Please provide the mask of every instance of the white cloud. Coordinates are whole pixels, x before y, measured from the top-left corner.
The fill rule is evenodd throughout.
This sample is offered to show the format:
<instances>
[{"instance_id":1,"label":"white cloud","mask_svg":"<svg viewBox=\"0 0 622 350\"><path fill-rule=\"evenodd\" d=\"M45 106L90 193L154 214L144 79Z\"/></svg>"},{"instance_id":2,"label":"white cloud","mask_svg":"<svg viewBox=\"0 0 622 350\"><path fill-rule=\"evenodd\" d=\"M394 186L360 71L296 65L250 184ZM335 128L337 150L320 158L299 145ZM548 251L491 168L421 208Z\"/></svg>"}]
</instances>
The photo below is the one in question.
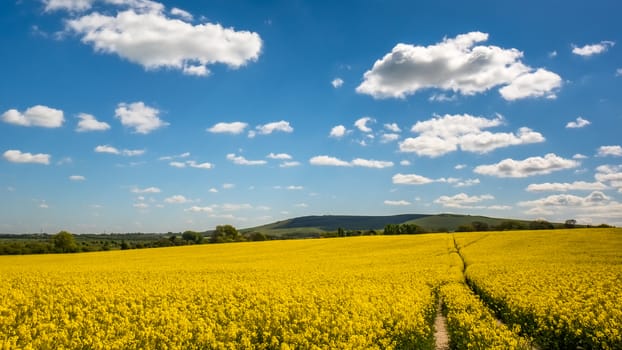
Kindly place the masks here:
<instances>
[{"instance_id":1,"label":"white cloud","mask_svg":"<svg viewBox=\"0 0 622 350\"><path fill-rule=\"evenodd\" d=\"M420 175L414 174L404 174L398 173L392 177L393 184L416 185L422 185L431 183L436 181L434 180Z\"/></svg>"},{"instance_id":2,"label":"white cloud","mask_svg":"<svg viewBox=\"0 0 622 350\"><path fill-rule=\"evenodd\" d=\"M368 128L367 123L372 123L376 121L373 118L369 117L363 117L355 121L354 125L362 132L366 133L370 133L373 131L369 126Z\"/></svg>"},{"instance_id":3,"label":"white cloud","mask_svg":"<svg viewBox=\"0 0 622 350\"><path fill-rule=\"evenodd\" d=\"M229 183L224 183L222 186L223 189L231 189L235 188L235 184Z\"/></svg>"},{"instance_id":4,"label":"white cloud","mask_svg":"<svg viewBox=\"0 0 622 350\"><path fill-rule=\"evenodd\" d=\"M341 78L336 78L331 81L331 85L335 88L338 88L342 86L344 82Z\"/></svg>"},{"instance_id":5,"label":"white cloud","mask_svg":"<svg viewBox=\"0 0 622 350\"><path fill-rule=\"evenodd\" d=\"M45 6L45 11L65 10L74 11L82 11L87 10L91 8L92 4L95 0L44 0Z\"/></svg>"},{"instance_id":6,"label":"white cloud","mask_svg":"<svg viewBox=\"0 0 622 350\"><path fill-rule=\"evenodd\" d=\"M203 169L211 169L215 166L209 162L199 163L195 161L188 161L186 162L190 167L194 168Z\"/></svg>"},{"instance_id":7,"label":"white cloud","mask_svg":"<svg viewBox=\"0 0 622 350\"><path fill-rule=\"evenodd\" d=\"M477 178L473 179L459 180L456 182L455 181L454 187L460 188L461 187L468 187L480 184L480 180Z\"/></svg>"},{"instance_id":8,"label":"white cloud","mask_svg":"<svg viewBox=\"0 0 622 350\"><path fill-rule=\"evenodd\" d=\"M204 212L211 213L213 212L213 208L208 206L202 206L204 207L197 206L193 206L191 207L186 209L183 211L196 212Z\"/></svg>"},{"instance_id":9,"label":"white cloud","mask_svg":"<svg viewBox=\"0 0 622 350\"><path fill-rule=\"evenodd\" d=\"M149 187L147 188L142 189L138 188L134 188L130 190L132 191L130 192L138 194L151 193L151 194L156 193L160 193L161 191L159 188L155 187Z\"/></svg>"},{"instance_id":10,"label":"white cloud","mask_svg":"<svg viewBox=\"0 0 622 350\"><path fill-rule=\"evenodd\" d=\"M395 46L392 51L374 63L373 67L364 74L364 80L356 89L357 93L368 94L376 98L404 98L422 89L435 88L465 95L471 95L483 92L500 85L506 86L516 84L501 97L518 98L536 96L548 96L552 93L545 89L557 87L552 80L562 79L554 73L539 69L534 73L532 68L522 63L523 53L516 49L505 49L492 45L486 46L474 44L488 40L488 34L480 32L472 32L451 38L444 38L442 42L427 46L418 46L400 43Z\"/></svg>"},{"instance_id":11,"label":"white cloud","mask_svg":"<svg viewBox=\"0 0 622 350\"><path fill-rule=\"evenodd\" d=\"M312 157L309 161L310 165L323 166L332 166L349 167L353 166L382 169L383 168L392 167L395 163L388 161L382 161L357 158L350 162L344 161L338 158L330 156L323 155Z\"/></svg>"},{"instance_id":12,"label":"white cloud","mask_svg":"<svg viewBox=\"0 0 622 350\"><path fill-rule=\"evenodd\" d=\"M465 115L452 115L436 116L429 120L417 122L410 131L420 133L418 137L404 139L399 145L400 152L413 152L420 156L437 157L455 151L459 148L464 151L483 154L499 148L515 145L544 142L544 138L541 134L526 127L519 128L518 133L494 133L482 130L500 125L504 122L501 116L491 119L463 114Z\"/></svg>"},{"instance_id":13,"label":"white cloud","mask_svg":"<svg viewBox=\"0 0 622 350\"><path fill-rule=\"evenodd\" d=\"M188 165L184 162L173 161L168 164L172 167L180 168L184 168Z\"/></svg>"},{"instance_id":14,"label":"white cloud","mask_svg":"<svg viewBox=\"0 0 622 350\"><path fill-rule=\"evenodd\" d=\"M532 157L522 160L506 159L494 164L477 166L474 170L474 172L485 175L500 177L508 177L519 178L537 175L548 174L552 172L567 169L578 167L580 163L578 161L562 158L550 152L543 157Z\"/></svg>"},{"instance_id":15,"label":"white cloud","mask_svg":"<svg viewBox=\"0 0 622 350\"><path fill-rule=\"evenodd\" d=\"M28 127L33 126L49 128L56 128L61 127L64 121L64 115L63 111L45 106L41 105L37 105L27 109L26 111L22 113L15 109L10 109L3 113L2 120L6 123Z\"/></svg>"},{"instance_id":16,"label":"white cloud","mask_svg":"<svg viewBox=\"0 0 622 350\"><path fill-rule=\"evenodd\" d=\"M549 52L549 55L548 53L549 58L553 58L557 57L558 53L555 49L554 51Z\"/></svg>"},{"instance_id":17,"label":"white cloud","mask_svg":"<svg viewBox=\"0 0 622 350\"><path fill-rule=\"evenodd\" d=\"M405 166L410 166L411 164L412 163L408 160L402 160L401 162L400 160L400 165Z\"/></svg>"},{"instance_id":18,"label":"white cloud","mask_svg":"<svg viewBox=\"0 0 622 350\"><path fill-rule=\"evenodd\" d=\"M84 113L80 113L77 117L81 120L78 123L76 130L77 132L100 131L104 131L110 129L110 125L108 123L99 121L92 115Z\"/></svg>"},{"instance_id":19,"label":"white cloud","mask_svg":"<svg viewBox=\"0 0 622 350\"><path fill-rule=\"evenodd\" d=\"M352 160L351 164L354 166L382 169L384 168L393 167L394 163L389 161L368 160L368 159L357 158L353 160Z\"/></svg>"},{"instance_id":20,"label":"white cloud","mask_svg":"<svg viewBox=\"0 0 622 350\"><path fill-rule=\"evenodd\" d=\"M337 125L331 129L329 136L332 137L336 138L340 138L344 136L346 134L347 130L344 125Z\"/></svg>"},{"instance_id":21,"label":"white cloud","mask_svg":"<svg viewBox=\"0 0 622 350\"><path fill-rule=\"evenodd\" d=\"M598 151L597 156L601 157L610 156L615 156L617 157L622 156L622 146L618 145L612 145L608 146L603 146L599 147Z\"/></svg>"},{"instance_id":22,"label":"white cloud","mask_svg":"<svg viewBox=\"0 0 622 350\"><path fill-rule=\"evenodd\" d=\"M94 151L97 153L106 153L118 155L128 156L139 156L144 154L146 150L130 150L126 149L120 150L112 146L108 145L99 145L95 147Z\"/></svg>"},{"instance_id":23,"label":"white cloud","mask_svg":"<svg viewBox=\"0 0 622 350\"><path fill-rule=\"evenodd\" d=\"M186 21L191 21L194 19L193 18L192 14L182 9L181 9L174 7L170 10L170 14L174 16L180 17L182 19Z\"/></svg>"},{"instance_id":24,"label":"white cloud","mask_svg":"<svg viewBox=\"0 0 622 350\"><path fill-rule=\"evenodd\" d=\"M220 133L239 134L243 132L247 128L248 124L243 122L234 122L228 123L224 122L220 122L207 129L208 132L215 133Z\"/></svg>"},{"instance_id":25,"label":"white cloud","mask_svg":"<svg viewBox=\"0 0 622 350\"><path fill-rule=\"evenodd\" d=\"M307 208L308 206L308 204L304 203L297 203L299 204L295 204L294 207L303 208Z\"/></svg>"},{"instance_id":26,"label":"white cloud","mask_svg":"<svg viewBox=\"0 0 622 350\"><path fill-rule=\"evenodd\" d=\"M384 124L385 129L386 129L394 133L398 133L402 131L401 130L397 123L386 123L388 124Z\"/></svg>"},{"instance_id":27,"label":"white cloud","mask_svg":"<svg viewBox=\"0 0 622 350\"><path fill-rule=\"evenodd\" d=\"M566 128L582 128L591 124L591 122L579 116L579 117L576 118L576 121L572 121L567 123L566 126Z\"/></svg>"},{"instance_id":28,"label":"white cloud","mask_svg":"<svg viewBox=\"0 0 622 350\"><path fill-rule=\"evenodd\" d=\"M245 203L239 204L235 204L228 203L224 204L215 206L225 211L237 211L247 209L252 209L252 205Z\"/></svg>"},{"instance_id":29,"label":"white cloud","mask_svg":"<svg viewBox=\"0 0 622 350\"><path fill-rule=\"evenodd\" d=\"M408 206L413 204L405 200L385 200L384 203L385 205L392 206Z\"/></svg>"},{"instance_id":30,"label":"white cloud","mask_svg":"<svg viewBox=\"0 0 622 350\"><path fill-rule=\"evenodd\" d=\"M587 190L592 191L599 190L603 190L607 188L603 183L599 182L592 182L576 181L572 183L552 183L530 184L526 189L527 191L532 192L547 192L545 191L563 192L579 190Z\"/></svg>"},{"instance_id":31,"label":"white cloud","mask_svg":"<svg viewBox=\"0 0 622 350\"><path fill-rule=\"evenodd\" d=\"M609 48L614 46L616 42L610 41L601 41L600 43L592 44L588 44L581 47L576 47L578 46L573 45L572 53L578 55L586 57L606 52Z\"/></svg>"},{"instance_id":32,"label":"white cloud","mask_svg":"<svg viewBox=\"0 0 622 350\"><path fill-rule=\"evenodd\" d=\"M548 99L552 99L556 98L555 91L562 85L562 80L560 76L552 72L540 68L533 72L523 74L512 81L509 85L502 87L499 91L504 99L510 101L531 97L544 97Z\"/></svg>"},{"instance_id":33,"label":"white cloud","mask_svg":"<svg viewBox=\"0 0 622 350\"><path fill-rule=\"evenodd\" d=\"M381 137L380 142L383 143L389 143L395 141L396 141L399 139L400 135L395 133L385 133L387 134L382 134Z\"/></svg>"},{"instance_id":34,"label":"white cloud","mask_svg":"<svg viewBox=\"0 0 622 350\"><path fill-rule=\"evenodd\" d=\"M466 164L457 164L454 168L454 169L459 170L461 170L467 167Z\"/></svg>"},{"instance_id":35,"label":"white cloud","mask_svg":"<svg viewBox=\"0 0 622 350\"><path fill-rule=\"evenodd\" d=\"M587 159L588 157L582 154L576 154L571 158L579 160L580 159Z\"/></svg>"},{"instance_id":36,"label":"white cloud","mask_svg":"<svg viewBox=\"0 0 622 350\"><path fill-rule=\"evenodd\" d=\"M137 203L133 204L133 207L140 209L145 209L149 208L149 205L146 203L144 203L140 202L142 203Z\"/></svg>"},{"instance_id":37,"label":"white cloud","mask_svg":"<svg viewBox=\"0 0 622 350\"><path fill-rule=\"evenodd\" d=\"M71 181L84 181L87 179L84 176L80 175L73 175L69 176L69 178Z\"/></svg>"},{"instance_id":38,"label":"white cloud","mask_svg":"<svg viewBox=\"0 0 622 350\"><path fill-rule=\"evenodd\" d=\"M257 134L264 135L268 135L274 132L279 131L287 133L291 133L294 129L291 127L289 122L283 120L269 123L262 125L255 126L257 131L250 131L248 136L252 138Z\"/></svg>"},{"instance_id":39,"label":"white cloud","mask_svg":"<svg viewBox=\"0 0 622 350\"><path fill-rule=\"evenodd\" d=\"M292 156L288 154L284 153L280 153L276 154L271 152L271 153L267 155L267 158L271 159L282 160L288 160L292 159Z\"/></svg>"},{"instance_id":40,"label":"white cloud","mask_svg":"<svg viewBox=\"0 0 622 350\"><path fill-rule=\"evenodd\" d=\"M182 195L174 195L170 197L169 197L164 200L166 203L177 204L182 204L191 202L193 202Z\"/></svg>"},{"instance_id":41,"label":"white cloud","mask_svg":"<svg viewBox=\"0 0 622 350\"><path fill-rule=\"evenodd\" d=\"M173 9L176 18L168 18L164 12L164 5L155 2L140 0L129 1L105 0L109 3L130 5L130 8L111 15L95 12L65 21L67 29L81 36L81 41L92 46L96 52L115 54L127 60L141 65L148 70L165 68L180 70L186 74L205 76L209 74L208 66L212 64L224 64L232 68L238 68L252 61L256 61L261 53L262 41L257 33L226 28L220 24L206 23L194 25L187 22L189 13L178 9ZM67 0L54 0L53 2L70 2ZM83 3L73 0L74 4ZM89 8L82 5L83 9Z\"/></svg>"},{"instance_id":42,"label":"white cloud","mask_svg":"<svg viewBox=\"0 0 622 350\"><path fill-rule=\"evenodd\" d=\"M43 153L36 154L32 154L27 152L23 152L19 150L8 150L4 152L3 157L8 161L14 163L28 163L49 165L51 156L48 154L41 154Z\"/></svg>"},{"instance_id":43,"label":"white cloud","mask_svg":"<svg viewBox=\"0 0 622 350\"><path fill-rule=\"evenodd\" d=\"M231 161L235 164L240 165L245 165L249 166L258 165L264 165L268 163L264 160L248 160L244 157L240 155L241 156L236 156L235 154L231 153L227 154L226 158Z\"/></svg>"},{"instance_id":44,"label":"white cloud","mask_svg":"<svg viewBox=\"0 0 622 350\"><path fill-rule=\"evenodd\" d=\"M214 188L210 188L208 192L213 193L217 193L219 192L218 189Z\"/></svg>"},{"instance_id":45,"label":"white cloud","mask_svg":"<svg viewBox=\"0 0 622 350\"><path fill-rule=\"evenodd\" d=\"M166 156L160 157L159 160L163 161L167 160L171 160L181 158L186 158L190 156L192 154L189 152L185 152L183 153L178 155Z\"/></svg>"},{"instance_id":46,"label":"white cloud","mask_svg":"<svg viewBox=\"0 0 622 350\"><path fill-rule=\"evenodd\" d=\"M285 161L279 165L279 167L284 168L294 167L302 165L301 164L301 163L297 161Z\"/></svg>"},{"instance_id":47,"label":"white cloud","mask_svg":"<svg viewBox=\"0 0 622 350\"><path fill-rule=\"evenodd\" d=\"M480 196L470 196L465 193L460 193L453 196L442 196L435 200L434 199L434 203L440 204L444 207L459 208L473 208L472 204L475 204L487 200L491 200L495 197L489 194L485 194Z\"/></svg>"},{"instance_id":48,"label":"white cloud","mask_svg":"<svg viewBox=\"0 0 622 350\"><path fill-rule=\"evenodd\" d=\"M322 166L339 166L346 167L350 166L350 163L331 156L322 155L320 156L315 156L311 158L309 162L311 165Z\"/></svg>"},{"instance_id":49,"label":"white cloud","mask_svg":"<svg viewBox=\"0 0 622 350\"><path fill-rule=\"evenodd\" d=\"M115 116L120 120L123 125L134 129L134 132L142 134L147 134L162 127L169 125L170 124L160 119L158 116L160 112L157 109L147 106L142 102L136 102L131 104L119 103L115 111Z\"/></svg>"}]
</instances>

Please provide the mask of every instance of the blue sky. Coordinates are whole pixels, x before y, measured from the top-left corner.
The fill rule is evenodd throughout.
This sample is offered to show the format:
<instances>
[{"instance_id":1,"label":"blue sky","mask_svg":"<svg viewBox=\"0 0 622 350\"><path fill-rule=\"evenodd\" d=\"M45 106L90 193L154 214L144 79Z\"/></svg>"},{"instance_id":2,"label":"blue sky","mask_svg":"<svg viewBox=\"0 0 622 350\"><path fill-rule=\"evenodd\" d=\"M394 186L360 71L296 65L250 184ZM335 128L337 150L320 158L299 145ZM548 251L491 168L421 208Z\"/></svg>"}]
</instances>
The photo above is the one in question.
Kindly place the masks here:
<instances>
[{"instance_id":1,"label":"blue sky","mask_svg":"<svg viewBox=\"0 0 622 350\"><path fill-rule=\"evenodd\" d=\"M1 57L0 78L0 232L10 233L69 230L73 232L159 232L210 229L220 224L248 227L296 216L331 214L377 215L445 212L557 221L574 218L582 223L622 225L622 62L619 13L622 5L615 1L535 2L444 1L425 3L406 1L261 1L21 0L0 3Z\"/></svg>"}]
</instances>

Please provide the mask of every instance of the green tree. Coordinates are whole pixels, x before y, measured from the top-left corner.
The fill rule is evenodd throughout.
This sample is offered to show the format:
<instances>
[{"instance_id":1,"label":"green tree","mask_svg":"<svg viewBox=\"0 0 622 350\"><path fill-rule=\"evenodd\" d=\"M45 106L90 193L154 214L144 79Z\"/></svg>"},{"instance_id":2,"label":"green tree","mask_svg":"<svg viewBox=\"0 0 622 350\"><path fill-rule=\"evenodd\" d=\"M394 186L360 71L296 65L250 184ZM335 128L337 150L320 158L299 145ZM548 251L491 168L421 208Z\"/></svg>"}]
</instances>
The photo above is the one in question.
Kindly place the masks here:
<instances>
[{"instance_id":1,"label":"green tree","mask_svg":"<svg viewBox=\"0 0 622 350\"><path fill-rule=\"evenodd\" d=\"M64 253L73 252L78 252L78 246L73 235L66 231L61 231L52 237L52 241L54 246L56 250Z\"/></svg>"},{"instance_id":2,"label":"green tree","mask_svg":"<svg viewBox=\"0 0 622 350\"><path fill-rule=\"evenodd\" d=\"M236 228L231 225L218 225L212 235L210 241L213 243L221 243L239 241L240 237L239 233Z\"/></svg>"},{"instance_id":3,"label":"green tree","mask_svg":"<svg viewBox=\"0 0 622 350\"><path fill-rule=\"evenodd\" d=\"M577 223L575 219L570 219L565 221L565 227L568 228L575 228Z\"/></svg>"},{"instance_id":4,"label":"green tree","mask_svg":"<svg viewBox=\"0 0 622 350\"><path fill-rule=\"evenodd\" d=\"M204 238L202 234L198 232L188 230L182 233L182 239L188 242L193 242L197 244L199 244L203 242L203 238Z\"/></svg>"}]
</instances>

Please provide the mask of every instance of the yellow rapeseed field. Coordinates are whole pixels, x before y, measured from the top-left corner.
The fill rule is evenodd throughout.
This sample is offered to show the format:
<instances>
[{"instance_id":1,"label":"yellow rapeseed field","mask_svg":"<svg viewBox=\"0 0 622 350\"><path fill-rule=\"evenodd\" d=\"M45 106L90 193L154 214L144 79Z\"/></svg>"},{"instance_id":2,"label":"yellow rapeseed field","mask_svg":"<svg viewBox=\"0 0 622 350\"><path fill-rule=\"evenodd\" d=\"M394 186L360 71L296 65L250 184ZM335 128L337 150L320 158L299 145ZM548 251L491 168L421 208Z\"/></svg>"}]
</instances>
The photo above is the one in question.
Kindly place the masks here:
<instances>
[{"instance_id":1,"label":"yellow rapeseed field","mask_svg":"<svg viewBox=\"0 0 622 350\"><path fill-rule=\"evenodd\" d=\"M606 230L574 230L365 237L187 246L183 247L59 255L0 256L0 349L434 349L434 321L439 297L442 301L452 346L459 349L529 349L532 338L543 348L566 348L571 340L588 349L620 349L622 257L622 229ZM494 312L500 313L505 324L498 321ZM464 281L471 283L475 293Z\"/></svg>"}]
</instances>

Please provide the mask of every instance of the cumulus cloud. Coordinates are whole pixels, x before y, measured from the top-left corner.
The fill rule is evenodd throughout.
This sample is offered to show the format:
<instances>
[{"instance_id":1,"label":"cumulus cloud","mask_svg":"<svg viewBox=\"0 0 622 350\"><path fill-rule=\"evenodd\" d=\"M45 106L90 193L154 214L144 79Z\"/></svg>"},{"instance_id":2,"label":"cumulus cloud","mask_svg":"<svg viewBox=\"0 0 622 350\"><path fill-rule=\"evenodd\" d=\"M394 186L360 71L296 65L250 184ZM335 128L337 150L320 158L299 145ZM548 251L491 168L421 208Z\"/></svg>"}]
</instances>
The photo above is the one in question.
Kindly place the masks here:
<instances>
[{"instance_id":1,"label":"cumulus cloud","mask_svg":"<svg viewBox=\"0 0 622 350\"><path fill-rule=\"evenodd\" d=\"M408 206L413 204L405 200L385 200L384 203L385 205L392 206Z\"/></svg>"},{"instance_id":2,"label":"cumulus cloud","mask_svg":"<svg viewBox=\"0 0 622 350\"><path fill-rule=\"evenodd\" d=\"M41 105L37 105L27 109L23 113L15 109L10 109L3 113L2 120L7 123L27 127L33 126L49 128L56 128L61 127L64 121L64 111Z\"/></svg>"},{"instance_id":3,"label":"cumulus cloud","mask_svg":"<svg viewBox=\"0 0 622 350\"><path fill-rule=\"evenodd\" d=\"M239 134L243 132L247 128L248 124L243 122L234 122L228 123L224 122L220 122L207 129L208 132L214 133L218 133Z\"/></svg>"},{"instance_id":4,"label":"cumulus cloud","mask_svg":"<svg viewBox=\"0 0 622 350\"><path fill-rule=\"evenodd\" d=\"M131 157L132 156L139 156L144 154L146 150L130 150L126 149L120 150L112 146L108 145L99 145L95 147L94 151L97 153L106 153Z\"/></svg>"},{"instance_id":5,"label":"cumulus cloud","mask_svg":"<svg viewBox=\"0 0 622 350\"><path fill-rule=\"evenodd\" d=\"M198 206L193 206L184 210L185 211L198 213L199 212L204 212L211 213L214 211L212 207L208 206L202 206L204 207Z\"/></svg>"},{"instance_id":6,"label":"cumulus cloud","mask_svg":"<svg viewBox=\"0 0 622 350\"><path fill-rule=\"evenodd\" d=\"M381 143L389 143L395 141L396 141L399 139L400 135L395 133L384 133L386 134L382 134L380 140Z\"/></svg>"},{"instance_id":7,"label":"cumulus cloud","mask_svg":"<svg viewBox=\"0 0 622 350\"><path fill-rule=\"evenodd\" d=\"M434 203L440 204L445 207L458 208L472 208L475 206L471 205L487 200L491 200L495 197L489 194L470 196L465 193L460 193L453 196L442 196L436 199Z\"/></svg>"},{"instance_id":8,"label":"cumulus cloud","mask_svg":"<svg viewBox=\"0 0 622 350\"><path fill-rule=\"evenodd\" d=\"M290 123L284 120L280 120L282 121L268 123L263 125L256 126L256 130L249 131L248 136L252 138L257 134L264 135L268 135L278 131L288 133L292 133L294 129L290 125Z\"/></svg>"},{"instance_id":9,"label":"cumulus cloud","mask_svg":"<svg viewBox=\"0 0 622 350\"><path fill-rule=\"evenodd\" d=\"M614 46L616 42L610 41L601 41L600 43L592 44L588 44L580 47L573 45L572 53L580 56L587 57L594 55L599 54L606 52L609 48Z\"/></svg>"},{"instance_id":10,"label":"cumulus cloud","mask_svg":"<svg viewBox=\"0 0 622 350\"><path fill-rule=\"evenodd\" d=\"M575 160L566 159L558 156L550 152L543 157L530 157L523 160L505 159L496 164L484 165L480 165L475 168L474 172L485 175L500 177L520 178L537 175L548 174L557 171L578 167L580 163Z\"/></svg>"},{"instance_id":11,"label":"cumulus cloud","mask_svg":"<svg viewBox=\"0 0 622 350\"><path fill-rule=\"evenodd\" d=\"M143 189L139 188L135 188L131 189L132 194L133 193L140 194L150 193L151 194L156 193L160 193L161 191L159 188L155 187L148 187Z\"/></svg>"},{"instance_id":12,"label":"cumulus cloud","mask_svg":"<svg viewBox=\"0 0 622 350\"><path fill-rule=\"evenodd\" d=\"M370 133L374 130L367 126L368 123L372 123L376 121L373 118L369 117L363 117L355 121L354 125L362 132L366 133Z\"/></svg>"},{"instance_id":13,"label":"cumulus cloud","mask_svg":"<svg viewBox=\"0 0 622 350\"><path fill-rule=\"evenodd\" d=\"M283 168L287 168L299 166L301 165L301 163L297 161L285 161L280 164L279 167Z\"/></svg>"},{"instance_id":14,"label":"cumulus cloud","mask_svg":"<svg viewBox=\"0 0 622 350\"><path fill-rule=\"evenodd\" d=\"M226 158L231 161L235 164L240 165L245 165L249 166L256 165L265 165L267 162L264 160L249 160L242 156L238 156L232 153L228 154L227 154Z\"/></svg>"},{"instance_id":15,"label":"cumulus cloud","mask_svg":"<svg viewBox=\"0 0 622 350\"><path fill-rule=\"evenodd\" d=\"M603 146L599 147L597 154L597 156L601 157L612 156L618 157L622 156L622 146L618 145L611 145L609 146Z\"/></svg>"},{"instance_id":16,"label":"cumulus cloud","mask_svg":"<svg viewBox=\"0 0 622 350\"><path fill-rule=\"evenodd\" d=\"M147 134L155 130L170 124L158 118L159 110L145 105L143 102L136 102L130 104L120 103L115 111L115 117L117 117L125 127L133 128L135 133Z\"/></svg>"},{"instance_id":17,"label":"cumulus cloud","mask_svg":"<svg viewBox=\"0 0 622 350\"><path fill-rule=\"evenodd\" d=\"M556 94L554 92L562 85L562 80L560 76L544 69L537 69L535 72L523 74L512 81L509 85L502 87L499 91L503 98L509 101L531 97L544 97L548 99L552 99L556 98Z\"/></svg>"},{"instance_id":18,"label":"cumulus cloud","mask_svg":"<svg viewBox=\"0 0 622 350\"><path fill-rule=\"evenodd\" d=\"M527 191L532 192L563 192L579 190L585 190L590 191L599 190L603 190L607 188L603 183L599 182L592 182L576 181L572 183L552 183L530 184L526 189Z\"/></svg>"},{"instance_id":19,"label":"cumulus cloud","mask_svg":"<svg viewBox=\"0 0 622 350\"><path fill-rule=\"evenodd\" d=\"M282 160L288 160L292 159L292 156L286 153L280 153L276 154L271 152L271 153L267 155L267 158L271 159Z\"/></svg>"},{"instance_id":20,"label":"cumulus cloud","mask_svg":"<svg viewBox=\"0 0 622 350\"><path fill-rule=\"evenodd\" d=\"M373 160L358 158L354 159L350 162L344 161L338 158L330 156L324 155L312 157L309 161L310 165L323 166L332 166L349 167L353 166L362 167L382 169L383 168L391 167L394 165L393 162L387 161L383 161Z\"/></svg>"},{"instance_id":21,"label":"cumulus cloud","mask_svg":"<svg viewBox=\"0 0 622 350\"><path fill-rule=\"evenodd\" d=\"M261 52L262 41L258 33L246 31L238 31L233 28L225 28L221 24L207 23L195 24L189 23L192 14L174 7L170 12L175 18L168 17L164 11L164 6L157 2L141 0L120 1L116 0L104 0L104 3L129 7L121 10L112 15L96 12L75 17L66 21L66 29L80 36L83 43L91 45L96 52L116 55L131 62L139 64L148 70L163 69L177 69L186 74L204 76L209 74L208 66L214 64L223 64L235 69L257 60ZM69 0L48 0L46 8L50 10L64 8L72 10L86 10L91 7L89 1Z\"/></svg>"},{"instance_id":22,"label":"cumulus cloud","mask_svg":"<svg viewBox=\"0 0 622 350\"><path fill-rule=\"evenodd\" d=\"M335 138L340 138L344 136L346 134L347 130L344 125L337 125L331 129L329 136Z\"/></svg>"},{"instance_id":23,"label":"cumulus cloud","mask_svg":"<svg viewBox=\"0 0 622 350\"><path fill-rule=\"evenodd\" d=\"M405 166L410 166L411 164L412 163L408 160L401 160L400 163L400 165Z\"/></svg>"},{"instance_id":24,"label":"cumulus cloud","mask_svg":"<svg viewBox=\"0 0 622 350\"><path fill-rule=\"evenodd\" d=\"M189 152L185 152L177 155L167 156L163 156L158 159L162 161L177 159L180 158L186 158L190 156L192 154Z\"/></svg>"},{"instance_id":25,"label":"cumulus cloud","mask_svg":"<svg viewBox=\"0 0 622 350\"><path fill-rule=\"evenodd\" d=\"M400 43L395 46L392 51L374 63L373 67L364 74L364 80L356 89L357 93L368 94L376 98L403 98L425 88L435 88L465 95L471 95L483 92L497 86L509 87L500 95L507 99L546 96L554 96L552 90L558 87L562 80L557 74L541 69L536 70L522 63L523 53L516 49L505 49L492 45L486 46L474 44L488 40L488 33L471 32L451 38L444 38L442 42L427 46L418 46Z\"/></svg>"},{"instance_id":26,"label":"cumulus cloud","mask_svg":"<svg viewBox=\"0 0 622 350\"><path fill-rule=\"evenodd\" d=\"M610 197L600 191L594 191L584 197L568 194L562 194L552 195L542 198L530 201L518 202L519 206L528 208L526 213L531 214L537 214L554 215L568 217L573 217L580 222L586 222L590 223L596 220L612 223L620 222L622 219L622 204L614 200Z\"/></svg>"},{"instance_id":27,"label":"cumulus cloud","mask_svg":"<svg viewBox=\"0 0 622 350\"><path fill-rule=\"evenodd\" d=\"M45 7L45 11L67 10L70 11L82 11L90 9L92 5L95 0L44 0Z\"/></svg>"},{"instance_id":28,"label":"cumulus cloud","mask_svg":"<svg viewBox=\"0 0 622 350\"><path fill-rule=\"evenodd\" d=\"M92 115L84 113L81 113L77 116L80 120L77 125L76 130L78 132L101 131L105 131L111 128L108 123L99 121Z\"/></svg>"},{"instance_id":29,"label":"cumulus cloud","mask_svg":"<svg viewBox=\"0 0 622 350\"><path fill-rule=\"evenodd\" d=\"M338 88L342 86L344 82L341 78L336 78L331 81L331 85L335 88Z\"/></svg>"},{"instance_id":30,"label":"cumulus cloud","mask_svg":"<svg viewBox=\"0 0 622 350\"><path fill-rule=\"evenodd\" d=\"M173 161L169 163L170 166L178 168L184 168L188 167L200 169L210 169L215 168L213 164L208 162L200 163L197 162L193 160L189 160L189 161L182 162L178 161Z\"/></svg>"},{"instance_id":31,"label":"cumulus cloud","mask_svg":"<svg viewBox=\"0 0 622 350\"><path fill-rule=\"evenodd\" d=\"M582 128L591 124L591 122L579 116L580 117L577 117L575 121L568 122L566 125L566 128Z\"/></svg>"},{"instance_id":32,"label":"cumulus cloud","mask_svg":"<svg viewBox=\"0 0 622 350\"><path fill-rule=\"evenodd\" d=\"M43 153L36 154L32 154L27 152L23 152L19 150L8 150L4 152L3 157L8 161L14 163L25 163L40 164L49 165L51 156L48 154L41 154Z\"/></svg>"},{"instance_id":33,"label":"cumulus cloud","mask_svg":"<svg viewBox=\"0 0 622 350\"><path fill-rule=\"evenodd\" d=\"M420 135L413 138L407 138L398 145L401 152L415 153L420 156L437 157L455 151L459 148L464 151L483 154L499 148L515 145L544 142L545 138L541 134L526 127L520 128L517 133L494 133L483 130L503 124L503 118L499 116L494 119L490 119L463 114L465 115L451 115L437 116L425 121L419 121L410 130Z\"/></svg>"},{"instance_id":34,"label":"cumulus cloud","mask_svg":"<svg viewBox=\"0 0 622 350\"><path fill-rule=\"evenodd\" d=\"M398 173L393 176L392 179L393 184L414 185L422 185L431 183L436 181L434 180L420 175L414 174L404 174Z\"/></svg>"},{"instance_id":35,"label":"cumulus cloud","mask_svg":"<svg viewBox=\"0 0 622 350\"><path fill-rule=\"evenodd\" d=\"M73 175L69 176L69 178L71 181L84 181L87 179L84 176L80 175Z\"/></svg>"},{"instance_id":36,"label":"cumulus cloud","mask_svg":"<svg viewBox=\"0 0 622 350\"><path fill-rule=\"evenodd\" d=\"M169 197L164 200L166 203L177 204L182 204L191 202L191 200L187 199L185 196L181 195L174 195L170 197Z\"/></svg>"},{"instance_id":37,"label":"cumulus cloud","mask_svg":"<svg viewBox=\"0 0 622 350\"><path fill-rule=\"evenodd\" d=\"M397 123L386 123L388 124L384 124L385 129L394 133L398 133L402 131L401 130Z\"/></svg>"}]
</instances>

